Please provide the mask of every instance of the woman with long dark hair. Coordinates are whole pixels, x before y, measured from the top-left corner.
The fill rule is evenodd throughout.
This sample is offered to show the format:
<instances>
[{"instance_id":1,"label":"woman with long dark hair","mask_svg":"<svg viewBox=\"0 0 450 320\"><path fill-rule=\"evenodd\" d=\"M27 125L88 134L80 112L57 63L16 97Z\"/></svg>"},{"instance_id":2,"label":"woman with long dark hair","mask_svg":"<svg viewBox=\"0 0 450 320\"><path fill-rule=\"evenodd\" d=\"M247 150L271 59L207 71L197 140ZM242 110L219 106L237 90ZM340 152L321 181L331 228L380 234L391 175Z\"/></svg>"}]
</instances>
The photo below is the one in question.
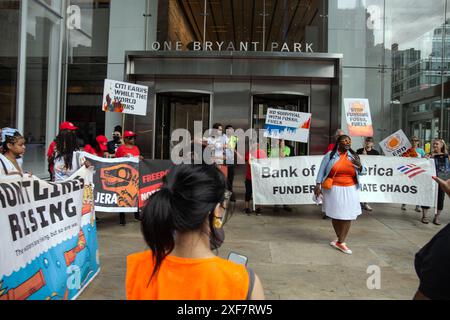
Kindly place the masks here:
<instances>
[{"instance_id":1,"label":"woman with long dark hair","mask_svg":"<svg viewBox=\"0 0 450 320\"><path fill-rule=\"evenodd\" d=\"M71 130L61 130L56 139L56 145L53 158L54 158L54 181L56 182L65 180L78 170L83 164L89 167L90 163L80 156L79 152L80 150L75 132Z\"/></svg>"},{"instance_id":2,"label":"woman with long dark hair","mask_svg":"<svg viewBox=\"0 0 450 320\"><path fill-rule=\"evenodd\" d=\"M152 195L143 211L141 228L145 241L151 250L127 256L126 289L128 299L196 300L200 299L215 300L225 300L264 299L262 286L257 276L244 266L215 256L210 247L211 241L217 237L215 229L221 227L221 220L226 182L224 176L215 165L180 165L173 167L166 177L165 182L160 191Z\"/></svg>"},{"instance_id":3,"label":"woman with long dark hair","mask_svg":"<svg viewBox=\"0 0 450 320\"><path fill-rule=\"evenodd\" d=\"M346 135L341 135L338 139L333 149L324 156L318 174L316 181L315 196L323 195L323 209L326 215L331 218L334 229L338 239L329 244L339 250L347 254L352 254L352 252L347 246L345 242L351 225L351 221L356 219L362 212L359 197L359 177L365 170L361 163L360 159L356 152L351 148L351 138Z\"/></svg>"}]
</instances>

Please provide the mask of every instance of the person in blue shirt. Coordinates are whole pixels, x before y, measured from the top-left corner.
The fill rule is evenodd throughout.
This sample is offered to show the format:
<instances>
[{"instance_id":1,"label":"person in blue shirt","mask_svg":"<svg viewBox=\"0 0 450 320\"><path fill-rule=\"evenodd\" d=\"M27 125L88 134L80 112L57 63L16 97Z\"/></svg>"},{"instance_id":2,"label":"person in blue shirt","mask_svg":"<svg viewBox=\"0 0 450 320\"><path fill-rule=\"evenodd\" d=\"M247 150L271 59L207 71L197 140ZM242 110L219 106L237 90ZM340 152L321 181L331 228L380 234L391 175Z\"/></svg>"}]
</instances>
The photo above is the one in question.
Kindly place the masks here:
<instances>
[{"instance_id":1,"label":"person in blue shirt","mask_svg":"<svg viewBox=\"0 0 450 320\"><path fill-rule=\"evenodd\" d=\"M423 158L427 155L426 154L423 148L420 148L420 143L421 143L417 136L413 136L411 139L412 144L416 151L418 155L422 158Z\"/></svg>"}]
</instances>

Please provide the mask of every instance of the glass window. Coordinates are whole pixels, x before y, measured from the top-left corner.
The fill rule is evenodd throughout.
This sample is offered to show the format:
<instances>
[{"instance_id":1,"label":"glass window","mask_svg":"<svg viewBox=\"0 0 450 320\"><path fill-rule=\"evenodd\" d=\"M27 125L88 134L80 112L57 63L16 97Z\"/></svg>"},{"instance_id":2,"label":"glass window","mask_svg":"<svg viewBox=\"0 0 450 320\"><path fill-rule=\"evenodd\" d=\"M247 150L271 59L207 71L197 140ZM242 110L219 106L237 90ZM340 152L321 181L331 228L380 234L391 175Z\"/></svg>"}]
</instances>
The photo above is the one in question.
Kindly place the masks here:
<instances>
[{"instance_id":1,"label":"glass window","mask_svg":"<svg viewBox=\"0 0 450 320\"><path fill-rule=\"evenodd\" d=\"M383 57L384 49L383 26L384 0L368 0L364 1L348 0L331 0L327 2L329 7L328 12L328 44L329 52L344 54L343 63L344 66L360 67L379 67L384 64Z\"/></svg>"},{"instance_id":2,"label":"glass window","mask_svg":"<svg viewBox=\"0 0 450 320\"><path fill-rule=\"evenodd\" d=\"M12 126L13 128L16 124L16 105L17 85L18 63L19 37L20 11L20 1L0 0L0 29L2 32L2 44L0 48L0 127Z\"/></svg>"},{"instance_id":3,"label":"glass window","mask_svg":"<svg viewBox=\"0 0 450 320\"><path fill-rule=\"evenodd\" d=\"M58 77L61 23L60 18L33 1L29 1L26 40L27 49L26 54L25 110L24 129L24 133L27 143L27 148L24 160L24 169L32 171L35 175L43 176L47 174L46 161L46 148L47 128L50 124L48 118L54 118L56 100L54 98L57 93L58 84Z\"/></svg>"},{"instance_id":4,"label":"glass window","mask_svg":"<svg viewBox=\"0 0 450 320\"><path fill-rule=\"evenodd\" d=\"M175 50L175 44L178 40L182 45L181 50L199 50L199 46L205 41L204 49L212 51L263 51L304 52L308 51L325 52L326 42L325 14L326 0L312 0L308 1L288 0L281 1L273 0L257 0L253 1L241 0L226 1L208 0L199 0L195 1L187 0L160 0L158 12L158 38L159 45L154 45L153 50ZM167 47L163 43L167 41ZM197 42L197 48L193 43Z\"/></svg>"},{"instance_id":5,"label":"glass window","mask_svg":"<svg viewBox=\"0 0 450 320\"><path fill-rule=\"evenodd\" d=\"M36 0L42 2L48 5L48 6L53 8L56 12L60 12L61 7L62 5L62 1L60 0Z\"/></svg>"},{"instance_id":6,"label":"glass window","mask_svg":"<svg viewBox=\"0 0 450 320\"><path fill-rule=\"evenodd\" d=\"M393 98L398 99L406 95L441 84L440 72L442 67L442 47L443 39L442 35L444 18L443 9L445 0L430 1L412 0L391 0L386 2L386 30L385 34L387 54L386 59L387 65L392 68L394 77L393 82Z\"/></svg>"},{"instance_id":7,"label":"glass window","mask_svg":"<svg viewBox=\"0 0 450 320\"><path fill-rule=\"evenodd\" d=\"M75 24L68 30L67 37L69 45L67 73L66 119L80 127L79 133L79 141L82 146L87 143L92 144L97 135L104 134L105 124L105 115L100 107L102 99L104 80L107 76L108 38L109 30L110 1L100 0L71 0L69 5L73 6L68 19L74 19L74 15L79 11L80 15L79 25Z\"/></svg>"}]
</instances>

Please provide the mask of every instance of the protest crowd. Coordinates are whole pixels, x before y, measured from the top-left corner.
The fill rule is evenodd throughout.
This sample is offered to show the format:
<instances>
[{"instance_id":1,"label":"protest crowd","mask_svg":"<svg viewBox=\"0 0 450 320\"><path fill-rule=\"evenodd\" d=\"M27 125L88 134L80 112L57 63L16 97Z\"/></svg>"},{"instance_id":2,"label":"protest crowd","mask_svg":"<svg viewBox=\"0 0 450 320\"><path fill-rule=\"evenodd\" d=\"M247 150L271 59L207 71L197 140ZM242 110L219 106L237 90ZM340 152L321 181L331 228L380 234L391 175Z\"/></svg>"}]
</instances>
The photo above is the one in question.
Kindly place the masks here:
<instances>
[{"instance_id":1,"label":"protest crowd","mask_svg":"<svg viewBox=\"0 0 450 320\"><path fill-rule=\"evenodd\" d=\"M141 198L137 199L130 186L139 188L134 168L144 161L136 142L139 137L135 132L116 126L110 140L104 135L97 136L92 143L79 146L76 135L77 127L69 122L62 122L59 128L59 133L49 147L47 154L50 187L65 182L76 174L78 170L93 168L121 188L120 192L110 198L103 197L104 208L108 211L108 201L130 205L128 211L119 212L119 224L126 226L126 213L130 211L141 224L142 235L149 250L127 256L126 287L127 299L186 299L257 300L264 299L263 284L257 274L243 264L217 257L213 249L219 247L224 237L223 226L230 217L224 217L230 206L237 199L233 186L239 161L245 161L245 190L243 214L261 216L265 206L275 211L292 211L291 204L276 202L270 205L256 201L255 195L256 189L253 162L294 160L296 155L289 140L272 138L272 144L268 147L252 140L242 155L238 149L239 138L234 135L234 127L217 123L212 126L214 134L192 142L192 146L201 145L202 152L210 149L214 164L181 164L162 169L163 174L146 175L144 179L161 181L157 188L147 192L146 204L141 205ZM331 225L336 237L328 245L344 254L351 255L352 251L347 243L352 223L364 212L374 212L373 204L361 198L359 193L368 170L367 158L381 156L372 137L364 137L362 149L354 150L351 136L339 129L316 167L312 195L313 201L322 206L323 219L331 219ZM420 283L414 299L450 299L450 226L446 226L415 255L415 267ZM425 224L430 223L429 216L433 216L431 222L440 226L446 195L450 195L450 157L445 141L437 137L423 150L417 137L411 137L412 146L396 157L432 159L436 171L435 182L437 187L437 210L417 203L412 206L421 214L420 221ZM13 128L2 128L1 132L0 181L11 177L32 177L33 173L23 167L23 159L26 155L26 142L23 134ZM111 169L100 170L98 164L102 161L111 161ZM72 252L79 252L85 243L79 240ZM407 210L407 205L399 202L398 210ZM192 160L199 155L192 152ZM106 184L102 186L106 191L110 185ZM291 174L296 175L296 169L291 169ZM26 226L22 232L28 234Z\"/></svg>"}]
</instances>

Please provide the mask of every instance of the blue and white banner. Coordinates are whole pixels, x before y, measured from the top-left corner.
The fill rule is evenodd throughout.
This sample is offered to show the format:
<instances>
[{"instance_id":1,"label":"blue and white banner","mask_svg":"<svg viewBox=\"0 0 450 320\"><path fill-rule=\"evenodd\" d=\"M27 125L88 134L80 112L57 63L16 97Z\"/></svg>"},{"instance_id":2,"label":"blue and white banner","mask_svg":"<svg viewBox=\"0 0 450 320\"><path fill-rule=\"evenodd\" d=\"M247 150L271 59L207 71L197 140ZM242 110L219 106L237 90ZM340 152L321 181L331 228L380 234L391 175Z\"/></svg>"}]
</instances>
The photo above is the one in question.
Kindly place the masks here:
<instances>
[{"instance_id":1,"label":"blue and white banner","mask_svg":"<svg viewBox=\"0 0 450 320\"><path fill-rule=\"evenodd\" d=\"M0 179L0 300L64 300L75 299L88 284L99 272L99 259L92 184L92 171L83 167L66 181L59 183L51 183L32 176L11 176Z\"/></svg>"},{"instance_id":2,"label":"blue and white banner","mask_svg":"<svg viewBox=\"0 0 450 320\"><path fill-rule=\"evenodd\" d=\"M311 114L280 109L268 108L266 118L264 138L265 137L307 143L309 138L309 133L311 121Z\"/></svg>"},{"instance_id":3,"label":"blue and white banner","mask_svg":"<svg viewBox=\"0 0 450 320\"><path fill-rule=\"evenodd\" d=\"M436 175L434 161L429 159L374 156L361 156L362 164L367 168L367 174L360 177L360 202L379 203L392 203L416 205L435 207L437 194L437 184L431 177ZM323 156L308 156L304 157L275 158L261 159L252 159L251 163L253 192L254 204L269 205L277 205L288 204L293 205L314 204L313 198L317 175Z\"/></svg>"}]
</instances>

